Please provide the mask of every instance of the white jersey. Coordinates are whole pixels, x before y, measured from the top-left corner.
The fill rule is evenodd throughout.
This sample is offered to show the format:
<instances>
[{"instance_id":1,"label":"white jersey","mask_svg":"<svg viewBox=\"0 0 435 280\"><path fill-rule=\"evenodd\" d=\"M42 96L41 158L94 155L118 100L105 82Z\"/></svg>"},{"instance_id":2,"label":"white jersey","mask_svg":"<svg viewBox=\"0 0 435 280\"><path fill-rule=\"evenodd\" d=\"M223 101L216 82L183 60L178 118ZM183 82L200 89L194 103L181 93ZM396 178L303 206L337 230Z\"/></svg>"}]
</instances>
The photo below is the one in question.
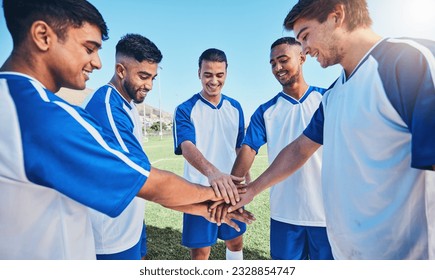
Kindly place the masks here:
<instances>
[{"instance_id":1,"label":"white jersey","mask_svg":"<svg viewBox=\"0 0 435 280\"><path fill-rule=\"evenodd\" d=\"M321 101L324 89L313 87L309 87L299 101L282 92L258 108L252 116L243 143L249 146L257 152L262 145L267 143L268 159L271 164L281 150L299 136L309 123ZM270 189L270 214L272 219L286 223L304 226L325 226L325 218L321 186L321 148L307 161L307 163L294 174Z\"/></svg>"},{"instance_id":2,"label":"white jersey","mask_svg":"<svg viewBox=\"0 0 435 280\"><path fill-rule=\"evenodd\" d=\"M222 172L230 174L234 162L236 157L236 148L240 148L244 135L244 116L240 104L233 99L223 95L218 105L216 106L209 102L199 93L177 107L174 116L174 124L173 129L175 154L182 154L181 147L181 143L188 140L195 144L198 149L206 159ZM185 161L184 178L192 182L204 185L209 185L208 179L195 168Z\"/></svg>"},{"instance_id":3,"label":"white jersey","mask_svg":"<svg viewBox=\"0 0 435 280\"><path fill-rule=\"evenodd\" d=\"M425 40L395 39L385 39L374 46L362 60L347 80L344 72L325 95L321 105L304 133L315 142L323 143L323 163L322 179L328 236L335 259L427 259L435 244L429 241L428 228L433 230L435 220L426 218L432 214L434 206L425 196L426 188L433 193L434 181L430 181L426 170L435 164L435 100L434 79L435 75L434 42Z\"/></svg>"},{"instance_id":4,"label":"white jersey","mask_svg":"<svg viewBox=\"0 0 435 280\"><path fill-rule=\"evenodd\" d=\"M145 183L151 168L149 162L118 150L93 117L81 108L71 105L43 87L39 82L28 76L10 72L0 72L0 125L1 129L0 150L0 259L96 259L92 228L88 212L88 206L112 217L119 215L127 206Z\"/></svg>"},{"instance_id":5,"label":"white jersey","mask_svg":"<svg viewBox=\"0 0 435 280\"><path fill-rule=\"evenodd\" d=\"M107 134L111 136L124 152L135 154L138 158L148 159L142 149L142 127L136 107L133 102L128 103L116 89L116 88L110 85L105 85L88 97L83 106L90 114L98 120ZM134 246L140 239L144 224L145 200L138 197L136 197L118 217L112 218L100 212L89 208L94 234L96 254L112 254L124 251Z\"/></svg>"}]
</instances>

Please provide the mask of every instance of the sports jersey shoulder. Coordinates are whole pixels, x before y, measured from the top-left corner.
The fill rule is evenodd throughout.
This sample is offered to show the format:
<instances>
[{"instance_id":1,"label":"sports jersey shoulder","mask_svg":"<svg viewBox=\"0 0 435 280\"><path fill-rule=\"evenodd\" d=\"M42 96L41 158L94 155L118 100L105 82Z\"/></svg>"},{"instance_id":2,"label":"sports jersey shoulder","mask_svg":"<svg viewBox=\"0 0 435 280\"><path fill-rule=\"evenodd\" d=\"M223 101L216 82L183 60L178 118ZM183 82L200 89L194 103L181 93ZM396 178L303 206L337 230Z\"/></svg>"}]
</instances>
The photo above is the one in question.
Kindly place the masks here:
<instances>
[{"instance_id":1,"label":"sports jersey shoulder","mask_svg":"<svg viewBox=\"0 0 435 280\"><path fill-rule=\"evenodd\" d=\"M244 115L243 110L240 103L236 100L223 94L222 95L221 103L225 102L223 101L228 101L231 105L233 107L238 110L238 134L236 142L236 148L240 148L245 135L245 126ZM222 107L217 107L220 108Z\"/></svg>"},{"instance_id":2,"label":"sports jersey shoulder","mask_svg":"<svg viewBox=\"0 0 435 280\"><path fill-rule=\"evenodd\" d=\"M1 109L11 114L8 126L12 132L17 130L21 136L21 151L14 151L23 155L23 174L9 174L18 180L29 181L36 185L51 188L83 204L112 216L118 215L130 202L144 183L149 173L150 167L148 163L134 157L130 157L118 150L112 147L116 146L107 138L96 120L80 107L73 106L42 87L40 83L29 77L15 73L0 73L0 79L2 96L8 106Z\"/></svg>"},{"instance_id":3,"label":"sports jersey shoulder","mask_svg":"<svg viewBox=\"0 0 435 280\"><path fill-rule=\"evenodd\" d=\"M264 114L268 109L277 103L278 98L284 95L281 91L274 97L268 101L259 106L253 114L250 119L250 123L249 123L243 143L254 149L257 153L261 146L267 142L266 127L265 128Z\"/></svg>"},{"instance_id":4,"label":"sports jersey shoulder","mask_svg":"<svg viewBox=\"0 0 435 280\"><path fill-rule=\"evenodd\" d=\"M304 106L308 106L312 107L312 105L305 105L307 101L311 98L316 98L315 104L318 104L318 101L325 92L326 90L322 88L313 86L309 86L306 92L299 101L282 92L279 93L274 97L265 103L259 106L252 116L245 136L244 143L252 148L258 152L258 150L261 146L267 142L266 122L265 118L267 113L268 112L274 109L278 102L283 102L287 104L299 105ZM269 120L269 122L274 123L274 119L272 116L272 120ZM295 121L301 121L295 119ZM314 94L317 93L317 96Z\"/></svg>"},{"instance_id":5,"label":"sports jersey shoulder","mask_svg":"<svg viewBox=\"0 0 435 280\"><path fill-rule=\"evenodd\" d=\"M99 121L105 133L113 139L123 151L133 154L144 161L149 162L135 133L136 126L133 115L135 110L134 105L128 103L114 87L110 85L104 85L95 91L82 106L95 118Z\"/></svg>"},{"instance_id":6,"label":"sports jersey shoulder","mask_svg":"<svg viewBox=\"0 0 435 280\"><path fill-rule=\"evenodd\" d=\"M404 38L394 39L390 38L382 41L373 50L370 55L375 59L378 64L378 73L387 96L389 100L407 126L412 135L412 166L417 168L430 169L435 163L435 149L433 149L433 143L435 143L435 118L433 118L433 114L435 106L435 61L434 57L435 49L435 42L428 40Z\"/></svg>"},{"instance_id":7,"label":"sports jersey shoulder","mask_svg":"<svg viewBox=\"0 0 435 280\"><path fill-rule=\"evenodd\" d=\"M180 146L182 142L188 140L195 144L196 143L195 130L194 126L191 119L191 114L193 109L195 105L201 98L199 92L187 100L176 107L174 115L173 128L174 146L174 150L175 154L180 155L182 154L181 148Z\"/></svg>"},{"instance_id":8,"label":"sports jersey shoulder","mask_svg":"<svg viewBox=\"0 0 435 280\"><path fill-rule=\"evenodd\" d=\"M234 107L241 111L242 111L242 108L239 102L236 100L226 95L222 94L222 99L220 103L221 103L225 100L226 100Z\"/></svg>"}]
</instances>

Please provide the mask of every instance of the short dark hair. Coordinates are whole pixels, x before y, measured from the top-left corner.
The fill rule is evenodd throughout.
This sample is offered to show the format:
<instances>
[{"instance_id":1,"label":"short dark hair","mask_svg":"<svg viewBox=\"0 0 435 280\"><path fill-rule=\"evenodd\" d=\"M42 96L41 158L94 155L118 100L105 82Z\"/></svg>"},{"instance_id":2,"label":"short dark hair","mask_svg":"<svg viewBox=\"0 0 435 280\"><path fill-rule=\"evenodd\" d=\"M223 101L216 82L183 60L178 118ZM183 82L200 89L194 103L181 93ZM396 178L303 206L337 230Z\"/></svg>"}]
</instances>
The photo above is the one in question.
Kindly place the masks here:
<instances>
[{"instance_id":1,"label":"short dark hair","mask_svg":"<svg viewBox=\"0 0 435 280\"><path fill-rule=\"evenodd\" d=\"M87 23L97 26L101 32L103 41L108 39L108 29L102 16L96 8L86 0L3 0L3 6L6 23L13 40L14 46L20 45L24 40L28 31L33 23L38 20L45 21L55 32L59 39L64 40L66 36L66 31L68 27L73 27L78 28Z\"/></svg>"},{"instance_id":2,"label":"short dark hair","mask_svg":"<svg viewBox=\"0 0 435 280\"><path fill-rule=\"evenodd\" d=\"M202 53L198 60L199 68L201 68L202 61L204 60L214 62L225 62L227 69L228 65L227 58L224 52L221 50L213 48L209 48Z\"/></svg>"},{"instance_id":3,"label":"short dark hair","mask_svg":"<svg viewBox=\"0 0 435 280\"><path fill-rule=\"evenodd\" d=\"M294 23L299 19L304 18L310 20L315 19L320 23L326 21L328 15L333 11L336 6L340 4L344 5L347 15L345 20L349 31L353 31L356 27L370 27L372 23L369 13L366 0L299 0L297 4L293 7L284 20L284 26L286 30L294 30Z\"/></svg>"},{"instance_id":4,"label":"short dark hair","mask_svg":"<svg viewBox=\"0 0 435 280\"><path fill-rule=\"evenodd\" d=\"M163 57L160 51L154 43L147 38L141 35L137 34L125 34L116 45L116 54L119 54L134 58L139 62L141 62L145 60L152 63L160 63Z\"/></svg>"},{"instance_id":5,"label":"short dark hair","mask_svg":"<svg viewBox=\"0 0 435 280\"><path fill-rule=\"evenodd\" d=\"M271 46L271 50L277 46L279 45L286 44L290 45L291 46L295 45L300 46L302 45L293 37L284 37L277 39Z\"/></svg>"}]
</instances>

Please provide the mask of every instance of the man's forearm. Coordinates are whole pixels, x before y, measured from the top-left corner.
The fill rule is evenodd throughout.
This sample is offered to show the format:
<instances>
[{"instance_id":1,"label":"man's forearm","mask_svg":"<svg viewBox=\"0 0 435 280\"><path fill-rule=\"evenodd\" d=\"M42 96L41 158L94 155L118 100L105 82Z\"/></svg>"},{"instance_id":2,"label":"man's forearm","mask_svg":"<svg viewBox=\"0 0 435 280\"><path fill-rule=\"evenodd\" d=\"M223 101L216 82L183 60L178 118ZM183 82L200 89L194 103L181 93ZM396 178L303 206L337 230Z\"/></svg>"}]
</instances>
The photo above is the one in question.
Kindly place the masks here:
<instances>
[{"instance_id":1,"label":"man's forearm","mask_svg":"<svg viewBox=\"0 0 435 280\"><path fill-rule=\"evenodd\" d=\"M296 139L282 150L281 151L272 163L251 185L255 190L256 195L257 194L266 189L282 181L292 174L305 164L305 163L321 145L314 142L304 135L303 134Z\"/></svg>"},{"instance_id":2,"label":"man's forearm","mask_svg":"<svg viewBox=\"0 0 435 280\"><path fill-rule=\"evenodd\" d=\"M208 210L208 203L204 202L200 203L186 205L176 206L168 206L167 208L189 214L201 216L206 218L210 216L210 212Z\"/></svg>"},{"instance_id":3,"label":"man's forearm","mask_svg":"<svg viewBox=\"0 0 435 280\"><path fill-rule=\"evenodd\" d=\"M217 200L214 192L212 188L194 184L171 172L160 170L156 168L152 168L149 176L146 182L137 195L147 200L155 202L167 207L194 204L210 200Z\"/></svg>"},{"instance_id":4,"label":"man's forearm","mask_svg":"<svg viewBox=\"0 0 435 280\"><path fill-rule=\"evenodd\" d=\"M243 145L239 151L231 172L232 175L240 177L245 177L251 167L254 160L255 159L256 151L246 145Z\"/></svg>"},{"instance_id":5,"label":"man's forearm","mask_svg":"<svg viewBox=\"0 0 435 280\"><path fill-rule=\"evenodd\" d=\"M183 153L183 157L196 169L200 172L207 177L216 172L219 171L214 165L209 162L197 148L194 144L189 141L184 141L181 145Z\"/></svg>"}]
</instances>

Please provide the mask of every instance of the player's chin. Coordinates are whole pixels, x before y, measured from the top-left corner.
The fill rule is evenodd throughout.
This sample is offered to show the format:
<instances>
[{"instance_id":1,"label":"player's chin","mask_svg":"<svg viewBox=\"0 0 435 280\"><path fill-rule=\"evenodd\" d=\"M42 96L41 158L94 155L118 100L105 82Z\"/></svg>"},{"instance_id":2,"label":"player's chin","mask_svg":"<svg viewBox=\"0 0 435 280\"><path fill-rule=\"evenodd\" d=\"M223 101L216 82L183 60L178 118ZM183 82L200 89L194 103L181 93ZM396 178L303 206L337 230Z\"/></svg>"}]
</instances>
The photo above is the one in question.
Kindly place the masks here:
<instances>
[{"instance_id":1,"label":"player's chin","mask_svg":"<svg viewBox=\"0 0 435 280\"><path fill-rule=\"evenodd\" d=\"M63 87L75 90L84 90L86 87L86 81L84 80L78 80L73 82L67 83L61 86Z\"/></svg>"},{"instance_id":2,"label":"player's chin","mask_svg":"<svg viewBox=\"0 0 435 280\"><path fill-rule=\"evenodd\" d=\"M142 103L144 101L145 97L143 96L136 96L136 98L134 100L135 103L138 104Z\"/></svg>"}]
</instances>

